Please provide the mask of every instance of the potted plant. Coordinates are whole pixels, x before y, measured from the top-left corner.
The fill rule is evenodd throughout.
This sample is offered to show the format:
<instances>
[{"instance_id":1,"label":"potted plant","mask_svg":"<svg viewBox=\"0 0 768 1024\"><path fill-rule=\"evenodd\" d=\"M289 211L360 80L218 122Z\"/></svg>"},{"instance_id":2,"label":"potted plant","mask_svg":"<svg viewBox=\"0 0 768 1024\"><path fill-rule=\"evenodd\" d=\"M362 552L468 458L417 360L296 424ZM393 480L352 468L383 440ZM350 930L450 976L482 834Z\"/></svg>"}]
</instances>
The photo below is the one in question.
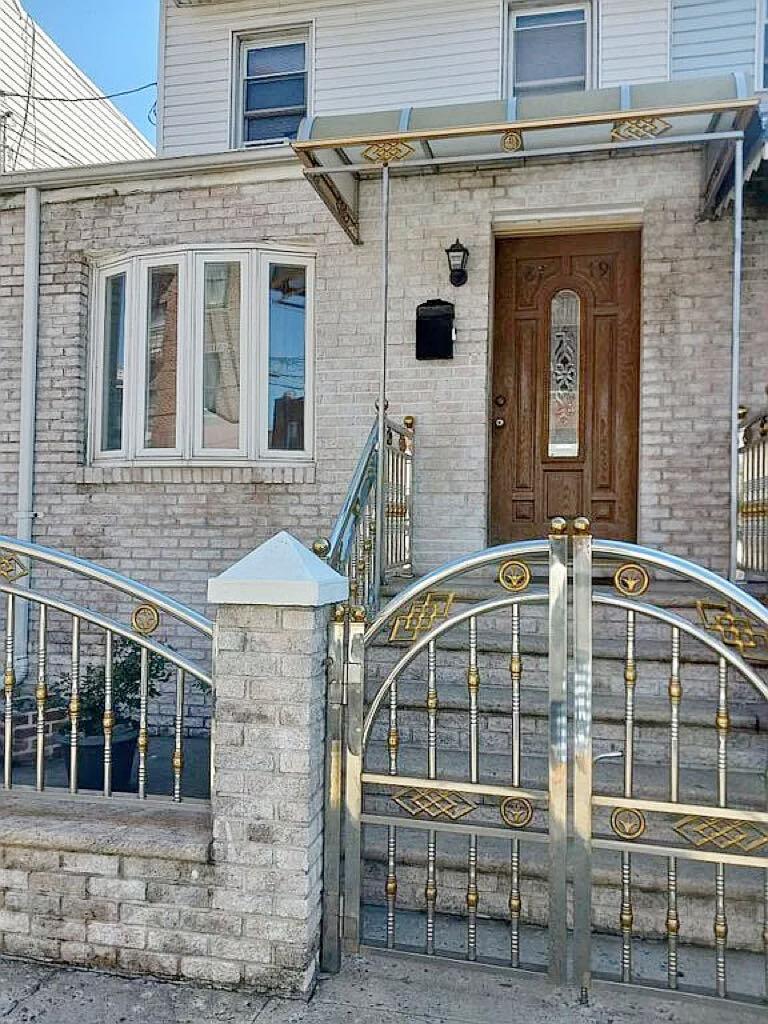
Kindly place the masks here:
<instances>
[{"instance_id":1,"label":"potted plant","mask_svg":"<svg viewBox=\"0 0 768 1024\"><path fill-rule=\"evenodd\" d=\"M140 701L141 650L138 644L121 637L115 637L113 645L112 672L112 706L114 718L111 747L112 763L112 789L120 791L136 791L136 783L132 782L132 766L137 744ZM78 690L78 788L102 791L104 783L104 732L105 670L103 664L88 664L81 673ZM171 664L159 656L149 652L148 699L159 696L161 685L170 679L173 671ZM70 697L71 675L63 674L54 688L59 699L68 706ZM71 733L68 728L58 735L69 778Z\"/></svg>"}]
</instances>

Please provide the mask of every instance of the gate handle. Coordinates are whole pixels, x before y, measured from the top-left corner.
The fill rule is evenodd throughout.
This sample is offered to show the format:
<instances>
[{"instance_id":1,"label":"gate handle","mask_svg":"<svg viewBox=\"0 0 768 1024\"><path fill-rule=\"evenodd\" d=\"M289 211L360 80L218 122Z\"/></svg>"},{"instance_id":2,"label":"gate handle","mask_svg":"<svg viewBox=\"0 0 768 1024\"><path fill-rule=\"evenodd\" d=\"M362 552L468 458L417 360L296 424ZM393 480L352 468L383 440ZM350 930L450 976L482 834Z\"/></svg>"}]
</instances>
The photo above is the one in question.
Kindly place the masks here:
<instances>
[{"instance_id":1,"label":"gate handle","mask_svg":"<svg viewBox=\"0 0 768 1024\"><path fill-rule=\"evenodd\" d=\"M611 751L595 756L593 759L593 764L596 764L602 761L609 760L624 759L624 751Z\"/></svg>"}]
</instances>

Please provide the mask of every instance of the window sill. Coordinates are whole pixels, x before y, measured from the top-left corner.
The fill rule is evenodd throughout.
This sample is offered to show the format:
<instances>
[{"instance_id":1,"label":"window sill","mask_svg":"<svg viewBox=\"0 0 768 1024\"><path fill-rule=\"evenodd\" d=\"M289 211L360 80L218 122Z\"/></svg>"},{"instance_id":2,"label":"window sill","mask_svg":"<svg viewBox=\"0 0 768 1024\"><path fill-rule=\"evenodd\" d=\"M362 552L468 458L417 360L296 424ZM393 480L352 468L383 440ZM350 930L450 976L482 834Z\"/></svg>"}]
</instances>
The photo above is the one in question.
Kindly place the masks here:
<instances>
[{"instance_id":1,"label":"window sill","mask_svg":"<svg viewBox=\"0 0 768 1024\"><path fill-rule=\"evenodd\" d=\"M315 484L316 467L313 461L297 461L293 462L268 462L237 465L179 463L175 464L125 464L103 463L80 467L77 474L77 484L88 485L151 483L166 484L231 484L236 485L259 484Z\"/></svg>"}]
</instances>

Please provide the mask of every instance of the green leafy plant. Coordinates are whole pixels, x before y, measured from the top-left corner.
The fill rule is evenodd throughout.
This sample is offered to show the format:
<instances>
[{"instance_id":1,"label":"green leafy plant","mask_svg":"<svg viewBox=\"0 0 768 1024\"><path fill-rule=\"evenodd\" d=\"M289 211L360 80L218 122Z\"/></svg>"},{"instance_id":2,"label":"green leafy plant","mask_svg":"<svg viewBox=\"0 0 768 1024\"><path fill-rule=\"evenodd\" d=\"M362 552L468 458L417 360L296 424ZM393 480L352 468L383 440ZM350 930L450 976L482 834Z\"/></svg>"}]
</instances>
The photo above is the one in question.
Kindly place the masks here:
<instances>
[{"instance_id":1,"label":"green leafy plant","mask_svg":"<svg viewBox=\"0 0 768 1024\"><path fill-rule=\"evenodd\" d=\"M131 726L138 720L140 708L141 649L134 641L116 636L113 643L112 674L112 704L116 725ZM103 722L105 695L105 665L90 663L81 671L78 690L79 702L79 731L86 736L100 735L103 731ZM160 656L150 652L148 670L148 698L153 699L159 696L161 686L171 678L174 670L172 665ZM55 697L65 705L69 702L71 687L71 673L62 675L53 687Z\"/></svg>"}]
</instances>

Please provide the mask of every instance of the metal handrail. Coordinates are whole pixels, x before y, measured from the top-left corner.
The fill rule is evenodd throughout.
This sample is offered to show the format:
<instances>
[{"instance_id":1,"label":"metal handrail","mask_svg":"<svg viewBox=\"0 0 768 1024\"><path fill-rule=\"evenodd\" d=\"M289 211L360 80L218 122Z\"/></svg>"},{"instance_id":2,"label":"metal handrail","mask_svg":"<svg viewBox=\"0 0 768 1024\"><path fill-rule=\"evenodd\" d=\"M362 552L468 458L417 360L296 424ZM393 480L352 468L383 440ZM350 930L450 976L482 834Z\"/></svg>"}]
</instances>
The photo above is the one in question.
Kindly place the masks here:
<instances>
[{"instance_id":1,"label":"metal handrail","mask_svg":"<svg viewBox=\"0 0 768 1024\"><path fill-rule=\"evenodd\" d=\"M358 461L332 532L328 541L329 548L327 558L330 565L337 570L341 568L343 559L347 557L358 509L365 504L375 481L375 471L377 444L377 427L375 423L371 429Z\"/></svg>"}]
</instances>

